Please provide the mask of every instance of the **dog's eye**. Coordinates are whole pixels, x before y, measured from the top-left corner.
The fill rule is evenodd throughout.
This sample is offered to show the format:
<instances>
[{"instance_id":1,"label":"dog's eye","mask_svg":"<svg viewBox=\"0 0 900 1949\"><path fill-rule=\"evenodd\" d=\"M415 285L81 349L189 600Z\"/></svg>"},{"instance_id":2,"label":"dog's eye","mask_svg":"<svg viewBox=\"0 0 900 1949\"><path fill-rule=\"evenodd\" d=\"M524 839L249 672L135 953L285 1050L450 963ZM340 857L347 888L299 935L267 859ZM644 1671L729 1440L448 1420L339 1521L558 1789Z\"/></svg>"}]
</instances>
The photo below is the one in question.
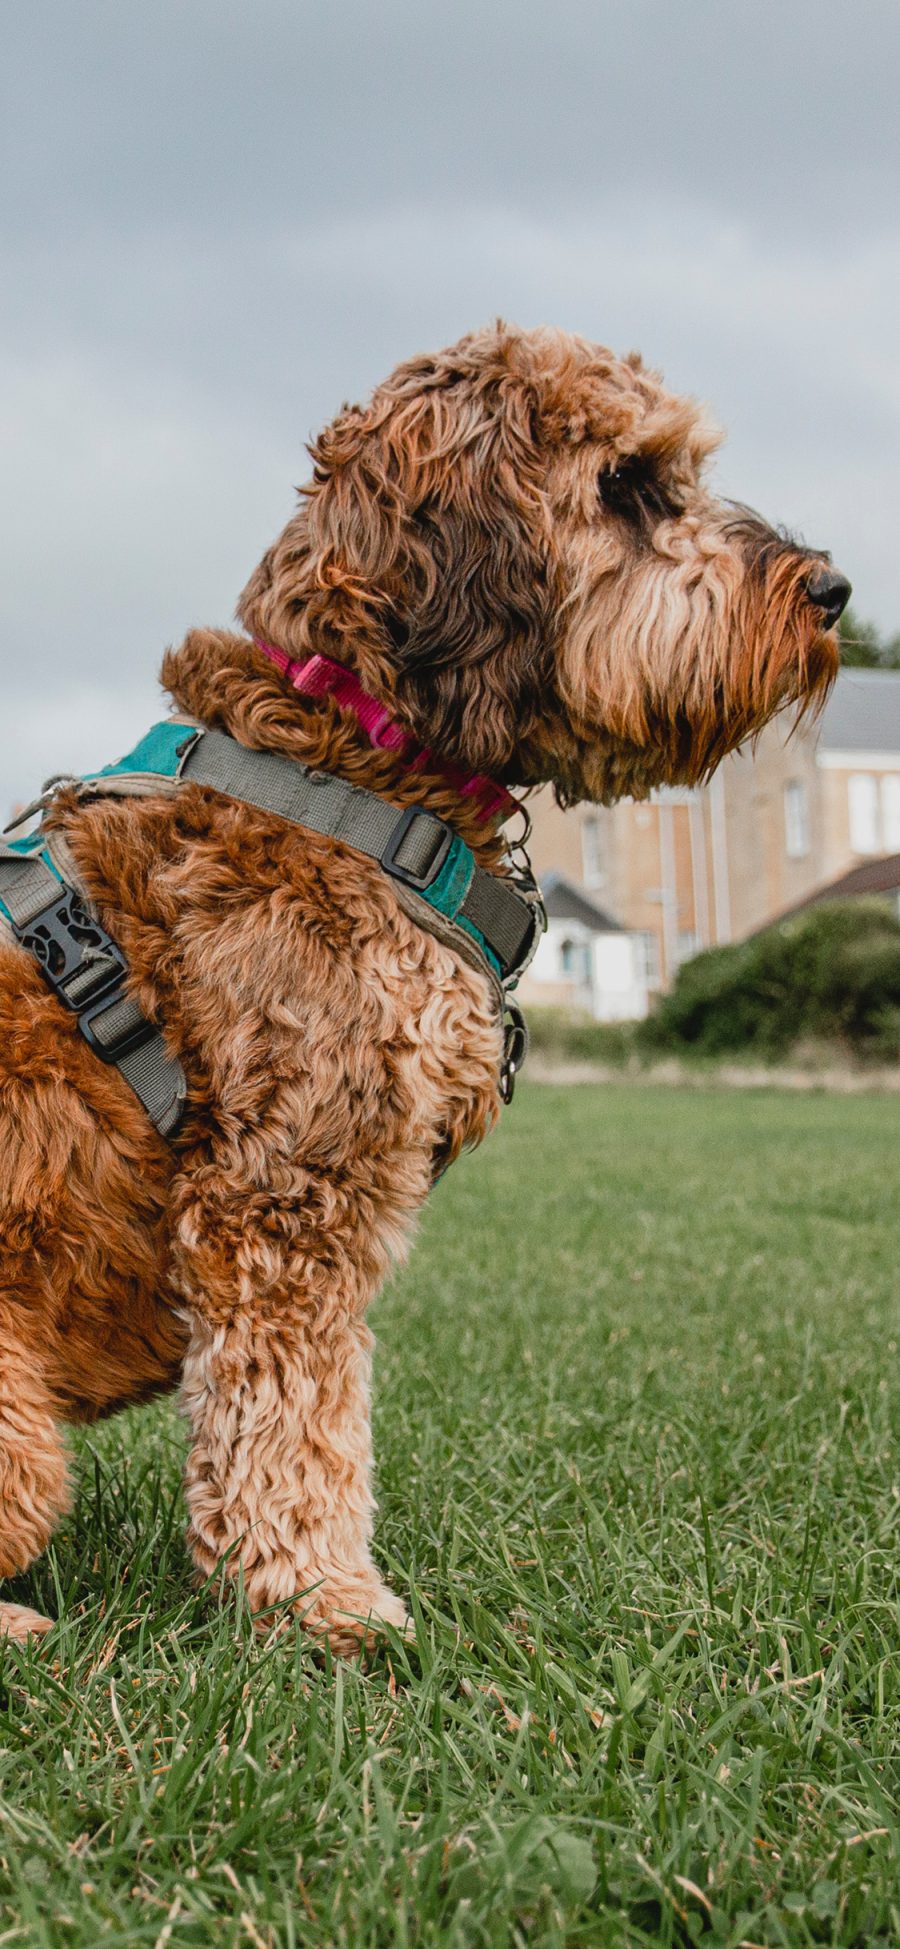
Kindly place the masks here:
<instances>
[{"instance_id":1,"label":"dog's eye","mask_svg":"<svg viewBox=\"0 0 900 1949\"><path fill-rule=\"evenodd\" d=\"M598 492L601 503L607 512L636 525L672 518L680 511L674 495L662 481L651 463L640 456L623 459L615 468L601 471L598 477Z\"/></svg>"}]
</instances>

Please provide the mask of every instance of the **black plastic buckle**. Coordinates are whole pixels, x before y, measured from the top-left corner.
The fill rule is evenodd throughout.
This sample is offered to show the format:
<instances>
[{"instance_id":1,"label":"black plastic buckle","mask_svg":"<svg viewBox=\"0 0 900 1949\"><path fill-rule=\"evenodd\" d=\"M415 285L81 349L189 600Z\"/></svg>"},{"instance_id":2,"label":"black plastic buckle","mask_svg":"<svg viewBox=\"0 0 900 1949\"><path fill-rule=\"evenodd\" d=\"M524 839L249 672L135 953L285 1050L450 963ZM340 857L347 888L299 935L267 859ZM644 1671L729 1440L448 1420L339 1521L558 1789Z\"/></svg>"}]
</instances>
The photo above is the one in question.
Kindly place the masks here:
<instances>
[{"instance_id":1,"label":"black plastic buckle","mask_svg":"<svg viewBox=\"0 0 900 1949\"><path fill-rule=\"evenodd\" d=\"M391 833L380 861L383 868L393 877L417 891L425 891L432 885L447 857L454 836L452 830L436 817L414 806L405 808ZM402 866L395 857L412 825L422 819L441 834L438 850L426 874L417 874Z\"/></svg>"},{"instance_id":2,"label":"black plastic buckle","mask_svg":"<svg viewBox=\"0 0 900 1949\"><path fill-rule=\"evenodd\" d=\"M100 923L90 914L80 897L70 888L64 887L59 897L26 923L15 927L16 938L35 958L48 985L70 1011L79 1014L108 996L123 983L127 970L123 956ZM92 962L96 964L96 981L76 999L69 992L76 977L89 973Z\"/></svg>"},{"instance_id":3,"label":"black plastic buckle","mask_svg":"<svg viewBox=\"0 0 900 1949\"><path fill-rule=\"evenodd\" d=\"M94 1020L119 1002L127 1000L124 986L128 971L124 957L101 923L89 911L78 894L66 886L58 897L24 925L14 925L14 932L20 944L32 954L47 985L71 1014L76 1015L80 1031L100 1060L112 1065L155 1033L151 1025L141 1018L112 1043L102 1043L94 1029ZM86 988L81 979L77 996L71 992L77 977L90 977L93 968L95 977Z\"/></svg>"}]
</instances>

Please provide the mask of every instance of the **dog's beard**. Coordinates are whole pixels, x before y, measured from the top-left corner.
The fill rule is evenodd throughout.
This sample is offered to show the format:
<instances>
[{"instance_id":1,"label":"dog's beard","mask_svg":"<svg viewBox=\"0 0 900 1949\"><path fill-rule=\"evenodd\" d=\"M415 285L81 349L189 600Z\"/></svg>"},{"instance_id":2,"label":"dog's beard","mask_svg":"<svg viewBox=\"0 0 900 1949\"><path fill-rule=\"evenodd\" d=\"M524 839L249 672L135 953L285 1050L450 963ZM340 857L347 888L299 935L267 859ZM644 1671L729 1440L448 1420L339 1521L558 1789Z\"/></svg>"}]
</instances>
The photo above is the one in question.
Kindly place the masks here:
<instances>
[{"instance_id":1,"label":"dog's beard","mask_svg":"<svg viewBox=\"0 0 900 1949\"><path fill-rule=\"evenodd\" d=\"M758 734L776 713L794 704L798 717L821 707L839 666L835 633L823 633L806 595L810 558L762 526L751 537L727 524L672 523L665 533L665 545L612 569L603 543L585 549L567 606L567 628L559 660L561 692L576 742L560 786L563 797L611 800L629 793L641 797L656 785L703 783L727 754Z\"/></svg>"}]
</instances>

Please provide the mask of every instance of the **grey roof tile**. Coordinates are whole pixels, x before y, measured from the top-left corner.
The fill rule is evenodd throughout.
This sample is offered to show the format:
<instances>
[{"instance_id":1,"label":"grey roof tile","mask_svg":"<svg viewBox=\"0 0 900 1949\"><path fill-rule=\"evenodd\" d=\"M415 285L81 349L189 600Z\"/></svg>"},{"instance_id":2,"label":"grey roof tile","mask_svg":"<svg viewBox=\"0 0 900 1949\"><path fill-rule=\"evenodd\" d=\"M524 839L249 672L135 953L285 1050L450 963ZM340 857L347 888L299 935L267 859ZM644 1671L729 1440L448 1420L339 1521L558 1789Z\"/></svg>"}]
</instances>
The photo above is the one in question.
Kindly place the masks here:
<instances>
[{"instance_id":1,"label":"grey roof tile","mask_svg":"<svg viewBox=\"0 0 900 1949\"><path fill-rule=\"evenodd\" d=\"M557 871L551 871L542 880L541 889L549 918L577 921L594 933L618 933L624 931L618 922L592 900L590 896Z\"/></svg>"},{"instance_id":2,"label":"grey roof tile","mask_svg":"<svg viewBox=\"0 0 900 1949\"><path fill-rule=\"evenodd\" d=\"M820 743L823 750L900 752L900 672L850 668L841 671L823 713L821 722Z\"/></svg>"}]
</instances>

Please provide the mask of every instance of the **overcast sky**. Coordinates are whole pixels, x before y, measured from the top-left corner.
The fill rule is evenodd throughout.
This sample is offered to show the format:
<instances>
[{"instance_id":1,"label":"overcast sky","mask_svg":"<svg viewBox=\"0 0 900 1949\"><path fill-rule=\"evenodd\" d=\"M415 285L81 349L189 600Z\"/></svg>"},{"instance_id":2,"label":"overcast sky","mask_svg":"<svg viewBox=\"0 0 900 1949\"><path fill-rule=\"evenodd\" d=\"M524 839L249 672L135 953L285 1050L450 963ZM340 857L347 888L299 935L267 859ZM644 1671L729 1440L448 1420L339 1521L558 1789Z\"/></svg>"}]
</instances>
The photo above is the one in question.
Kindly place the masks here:
<instances>
[{"instance_id":1,"label":"overcast sky","mask_svg":"<svg viewBox=\"0 0 900 1949\"><path fill-rule=\"evenodd\" d=\"M228 622L244 579L292 508L292 486L306 477L305 439L347 398L360 398L400 357L447 342L499 314L528 326L552 321L622 350L638 345L674 385L706 398L729 434L718 468L720 486L830 549L854 582L859 611L900 629L900 135L900 6L887 0L491 0L148 0L32 0L5 11L0 110L3 275L0 326L3 742L0 751L0 806L29 795L49 771L98 765L125 749L159 710L155 674L163 648L193 623Z\"/></svg>"}]
</instances>

